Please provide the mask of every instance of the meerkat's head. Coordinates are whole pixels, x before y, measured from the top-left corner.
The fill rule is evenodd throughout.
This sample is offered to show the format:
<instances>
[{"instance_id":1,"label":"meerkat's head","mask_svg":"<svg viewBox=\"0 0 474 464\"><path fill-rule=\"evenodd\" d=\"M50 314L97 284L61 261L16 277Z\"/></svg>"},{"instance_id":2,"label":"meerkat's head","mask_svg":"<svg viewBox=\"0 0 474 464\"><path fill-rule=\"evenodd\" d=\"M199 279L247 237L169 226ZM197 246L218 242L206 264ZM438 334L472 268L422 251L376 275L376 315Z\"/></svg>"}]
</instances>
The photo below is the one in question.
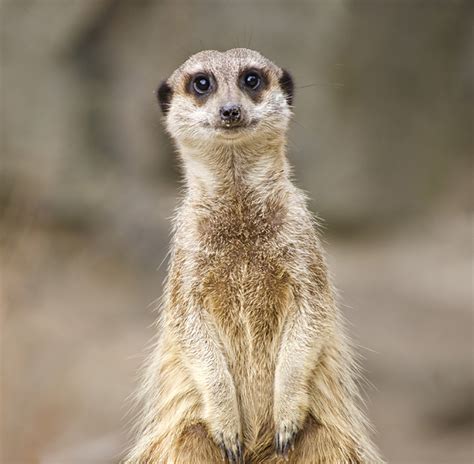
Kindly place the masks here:
<instances>
[{"instance_id":1,"label":"meerkat's head","mask_svg":"<svg viewBox=\"0 0 474 464\"><path fill-rule=\"evenodd\" d=\"M293 82L289 73L280 68L257 52L239 47L225 52L213 51L203 51L192 56L165 81L160 86L157 92L158 100L165 117L167 130L180 144L198 147L241 143L259 138L269 140L286 133L290 117L293 94Z\"/></svg>"}]
</instances>

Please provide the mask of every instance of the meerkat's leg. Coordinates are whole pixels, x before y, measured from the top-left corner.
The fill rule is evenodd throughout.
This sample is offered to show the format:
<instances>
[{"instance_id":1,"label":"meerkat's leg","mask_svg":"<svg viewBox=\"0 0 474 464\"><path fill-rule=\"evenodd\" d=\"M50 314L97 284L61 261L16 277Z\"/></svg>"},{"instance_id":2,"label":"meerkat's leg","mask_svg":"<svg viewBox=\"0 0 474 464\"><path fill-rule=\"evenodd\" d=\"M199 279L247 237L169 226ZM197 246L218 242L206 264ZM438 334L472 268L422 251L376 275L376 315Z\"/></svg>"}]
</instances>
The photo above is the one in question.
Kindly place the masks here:
<instances>
[{"instance_id":1,"label":"meerkat's leg","mask_svg":"<svg viewBox=\"0 0 474 464\"><path fill-rule=\"evenodd\" d=\"M220 464L225 456L228 461L236 463L241 461L242 450L239 439L240 433L240 424L233 382L224 361L219 341L211 325L203 321L202 314L193 309L193 315L172 319L172 315L167 315L164 321L165 329L161 340L148 367L145 388L148 394L142 423L137 431L138 440L123 464Z\"/></svg>"},{"instance_id":2,"label":"meerkat's leg","mask_svg":"<svg viewBox=\"0 0 474 464\"><path fill-rule=\"evenodd\" d=\"M337 331L333 317L335 313L332 298L328 298L311 305L299 305L288 317L282 337L276 368L275 381L274 415L276 430L275 439L276 453L279 458L276 462L287 461L292 464L365 464L382 463L367 437L362 433L365 429L363 418L350 394L356 395L356 387L350 375L351 369L349 363L350 353L344 350L344 341L341 339L336 350L330 341Z\"/></svg>"},{"instance_id":3,"label":"meerkat's leg","mask_svg":"<svg viewBox=\"0 0 474 464\"><path fill-rule=\"evenodd\" d=\"M207 427L201 423L197 423L187 427L180 433L173 446L170 463L177 464L221 464L223 460L223 455L214 442L213 438L209 435ZM233 461L228 457L229 462L237 462L237 458Z\"/></svg>"},{"instance_id":4,"label":"meerkat's leg","mask_svg":"<svg viewBox=\"0 0 474 464\"><path fill-rule=\"evenodd\" d=\"M137 438L134 445L123 464L206 464L222 462L220 450L208 432L208 427L203 423L202 412L203 406L202 395L197 389L196 384L184 362L180 345L176 336L168 330L163 333L149 361L142 393L146 402L143 406L143 414L136 430Z\"/></svg>"},{"instance_id":5,"label":"meerkat's leg","mask_svg":"<svg viewBox=\"0 0 474 464\"><path fill-rule=\"evenodd\" d=\"M329 321L325 322L325 315L327 311L324 306L302 302L302 304L296 305L288 316L283 332L279 350L275 374L274 399L274 417L276 430L275 439L276 452L280 455L286 457L293 446L298 431L302 428L310 408L309 380L315 366L328 329Z\"/></svg>"},{"instance_id":6,"label":"meerkat's leg","mask_svg":"<svg viewBox=\"0 0 474 464\"><path fill-rule=\"evenodd\" d=\"M177 430L173 431L172 437L156 441L151 441L142 449L140 453L130 457L122 464L221 464L223 460L222 454L207 431L207 427L201 423L197 422L186 425L184 424Z\"/></svg>"},{"instance_id":7,"label":"meerkat's leg","mask_svg":"<svg viewBox=\"0 0 474 464\"><path fill-rule=\"evenodd\" d=\"M213 322L205 310L197 306L190 306L186 316L181 318L176 331L183 349L184 362L189 370L198 390L202 394L203 408L203 419L212 437L230 462L240 462L242 455L241 430L240 413L234 381L228 367L224 353L224 349Z\"/></svg>"}]
</instances>

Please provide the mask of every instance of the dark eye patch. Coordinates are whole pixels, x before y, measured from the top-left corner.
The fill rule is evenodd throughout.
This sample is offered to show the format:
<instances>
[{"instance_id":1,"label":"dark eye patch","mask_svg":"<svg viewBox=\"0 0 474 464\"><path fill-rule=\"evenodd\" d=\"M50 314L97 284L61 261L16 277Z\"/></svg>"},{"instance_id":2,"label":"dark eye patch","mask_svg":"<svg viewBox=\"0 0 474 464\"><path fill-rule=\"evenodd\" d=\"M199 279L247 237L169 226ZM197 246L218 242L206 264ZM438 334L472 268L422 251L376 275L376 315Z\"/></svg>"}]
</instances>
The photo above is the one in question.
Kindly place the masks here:
<instances>
[{"instance_id":1,"label":"dark eye patch","mask_svg":"<svg viewBox=\"0 0 474 464\"><path fill-rule=\"evenodd\" d=\"M259 73L258 73L254 71L250 71L245 74L244 74L242 82L245 87L251 90L257 90L260 85L262 80Z\"/></svg>"},{"instance_id":2,"label":"dark eye patch","mask_svg":"<svg viewBox=\"0 0 474 464\"><path fill-rule=\"evenodd\" d=\"M261 100L262 91L268 87L269 79L267 74L264 70L253 68L247 68L242 71L239 75L238 84L242 91L248 94L253 101L258 102Z\"/></svg>"},{"instance_id":3,"label":"dark eye patch","mask_svg":"<svg viewBox=\"0 0 474 464\"><path fill-rule=\"evenodd\" d=\"M185 88L188 93L199 99L201 99L208 96L215 91L217 87L217 83L213 75L209 73L205 72L200 72L187 76Z\"/></svg>"},{"instance_id":4,"label":"dark eye patch","mask_svg":"<svg viewBox=\"0 0 474 464\"><path fill-rule=\"evenodd\" d=\"M206 93L210 90L211 86L211 82L208 76L204 75L197 75L193 80L193 90L197 93L201 95L205 94Z\"/></svg>"}]
</instances>

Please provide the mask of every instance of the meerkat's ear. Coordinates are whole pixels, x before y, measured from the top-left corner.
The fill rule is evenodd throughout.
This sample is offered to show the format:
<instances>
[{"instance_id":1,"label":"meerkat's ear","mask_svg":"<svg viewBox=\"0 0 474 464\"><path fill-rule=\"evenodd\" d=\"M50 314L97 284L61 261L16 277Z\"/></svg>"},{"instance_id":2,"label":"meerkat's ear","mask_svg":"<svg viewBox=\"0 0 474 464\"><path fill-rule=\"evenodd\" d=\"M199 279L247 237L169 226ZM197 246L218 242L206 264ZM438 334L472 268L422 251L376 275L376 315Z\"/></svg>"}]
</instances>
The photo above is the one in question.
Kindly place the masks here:
<instances>
[{"instance_id":1,"label":"meerkat's ear","mask_svg":"<svg viewBox=\"0 0 474 464\"><path fill-rule=\"evenodd\" d=\"M292 77L288 71L284 69L282 69L282 74L279 80L279 83L282 89L282 90L286 96L287 101L290 106L293 104L294 86L293 78Z\"/></svg>"},{"instance_id":2,"label":"meerkat's ear","mask_svg":"<svg viewBox=\"0 0 474 464\"><path fill-rule=\"evenodd\" d=\"M169 108L173 94L173 90L171 86L164 80L157 89L156 94L161 110L165 115Z\"/></svg>"}]
</instances>

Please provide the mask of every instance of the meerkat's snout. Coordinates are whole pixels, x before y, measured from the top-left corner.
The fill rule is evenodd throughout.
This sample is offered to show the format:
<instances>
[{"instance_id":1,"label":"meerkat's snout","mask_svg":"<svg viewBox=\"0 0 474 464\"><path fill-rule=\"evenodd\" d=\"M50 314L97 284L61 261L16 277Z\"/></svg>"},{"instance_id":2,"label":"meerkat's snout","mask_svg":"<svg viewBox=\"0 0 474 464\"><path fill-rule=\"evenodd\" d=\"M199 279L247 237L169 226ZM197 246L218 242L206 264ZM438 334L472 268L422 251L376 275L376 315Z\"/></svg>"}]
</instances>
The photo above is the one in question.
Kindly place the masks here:
<instances>
[{"instance_id":1,"label":"meerkat's snout","mask_svg":"<svg viewBox=\"0 0 474 464\"><path fill-rule=\"evenodd\" d=\"M233 104L226 104L221 107L219 111L221 122L225 127L235 127L240 125L242 112L241 111L241 105Z\"/></svg>"}]
</instances>

